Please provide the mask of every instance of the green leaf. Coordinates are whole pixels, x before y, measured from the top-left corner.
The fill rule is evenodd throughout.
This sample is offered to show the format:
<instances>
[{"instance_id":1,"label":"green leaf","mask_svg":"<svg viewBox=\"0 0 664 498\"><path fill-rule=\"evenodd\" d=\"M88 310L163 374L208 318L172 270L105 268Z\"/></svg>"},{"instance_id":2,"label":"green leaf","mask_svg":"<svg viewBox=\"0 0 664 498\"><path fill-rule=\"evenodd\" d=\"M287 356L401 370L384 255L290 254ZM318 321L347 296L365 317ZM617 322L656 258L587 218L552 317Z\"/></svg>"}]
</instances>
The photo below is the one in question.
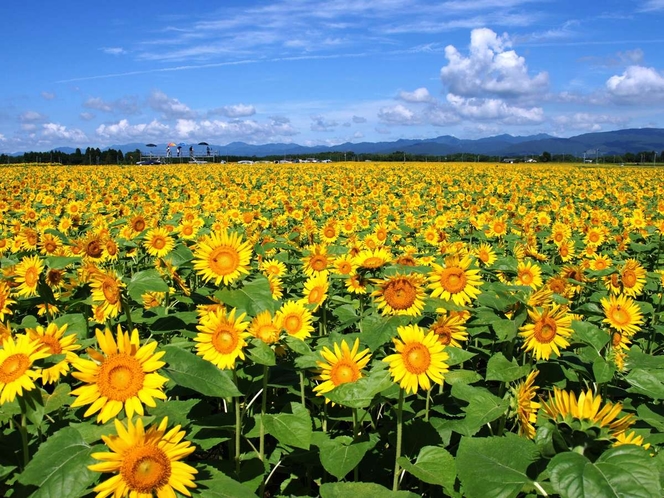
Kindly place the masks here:
<instances>
[{"instance_id":1,"label":"green leaf","mask_svg":"<svg viewBox=\"0 0 664 498\"><path fill-rule=\"evenodd\" d=\"M509 400L499 398L491 393L487 389L461 384L457 384L452 387L451 393L453 397L470 403L463 409L466 414L466 418L459 420L450 420L438 425L437 429L448 428L466 436L472 436L484 425L502 416L507 410L509 406Z\"/></svg>"},{"instance_id":2,"label":"green leaf","mask_svg":"<svg viewBox=\"0 0 664 498\"><path fill-rule=\"evenodd\" d=\"M241 394L234 383L228 372L218 369L215 365L192 353L172 345L168 345L161 348L166 353L162 359L168 364L163 371L165 375L177 384L205 395L222 398L240 396Z\"/></svg>"},{"instance_id":3,"label":"green leaf","mask_svg":"<svg viewBox=\"0 0 664 498\"><path fill-rule=\"evenodd\" d=\"M210 479L202 480L196 480L196 484L201 496L213 498L257 498L256 494L250 489L241 483L227 476L212 466L207 465L203 467L203 471L212 476Z\"/></svg>"},{"instance_id":4,"label":"green leaf","mask_svg":"<svg viewBox=\"0 0 664 498\"><path fill-rule=\"evenodd\" d=\"M19 477L19 482L25 485L33 485L37 487L31 498L65 497L74 498L85 495L89 486L98 478L99 474L88 470L87 465L94 463L90 456L94 449L87 445L78 431L70 427L66 427L61 429L44 442Z\"/></svg>"},{"instance_id":5,"label":"green leaf","mask_svg":"<svg viewBox=\"0 0 664 498\"><path fill-rule=\"evenodd\" d=\"M583 455L573 452L567 452L556 455L551 461L547 467L554 490L563 498L584 498L588 497L617 498L649 498L662 495L659 479L653 477L659 475L657 464L643 448L632 445L624 445L610 449L602 454L594 464Z\"/></svg>"},{"instance_id":6,"label":"green leaf","mask_svg":"<svg viewBox=\"0 0 664 498\"><path fill-rule=\"evenodd\" d=\"M509 362L503 354L499 352L490 358L487 364L486 378L487 382L491 380L505 382L510 382L528 375L531 369L530 365L519 366L515 359Z\"/></svg>"},{"instance_id":7,"label":"green leaf","mask_svg":"<svg viewBox=\"0 0 664 498\"><path fill-rule=\"evenodd\" d=\"M388 369L381 370L373 369L368 375L363 377L355 382L342 384L324 395L329 399L340 405L352 408L365 408L369 406L376 395L394 385Z\"/></svg>"},{"instance_id":8,"label":"green leaf","mask_svg":"<svg viewBox=\"0 0 664 498\"><path fill-rule=\"evenodd\" d=\"M377 438L373 440L357 442L353 442L352 438L348 436L340 436L336 438L328 441L320 446L320 457L321 463L327 472L331 474L339 480L343 478L358 465L364 456L377 442Z\"/></svg>"},{"instance_id":9,"label":"green leaf","mask_svg":"<svg viewBox=\"0 0 664 498\"><path fill-rule=\"evenodd\" d=\"M421 449L419 454L415 463L411 463L406 457L401 457L398 462L403 468L417 478L426 483L443 486L447 494L453 494L457 472L454 458L446 449L436 446L426 446Z\"/></svg>"},{"instance_id":10,"label":"green leaf","mask_svg":"<svg viewBox=\"0 0 664 498\"><path fill-rule=\"evenodd\" d=\"M632 386L628 391L646 395L654 399L664 399L664 370L655 369L634 368L636 369L631 370L625 378Z\"/></svg>"},{"instance_id":11,"label":"green leaf","mask_svg":"<svg viewBox=\"0 0 664 498\"><path fill-rule=\"evenodd\" d=\"M272 366L276 365L276 358L274 350L270 346L259 339L251 340L252 348L248 350L248 357L253 362L261 365Z\"/></svg>"},{"instance_id":12,"label":"green leaf","mask_svg":"<svg viewBox=\"0 0 664 498\"><path fill-rule=\"evenodd\" d=\"M192 251L185 244L179 244L164 258L169 260L172 265L178 268L187 263L193 260L194 256Z\"/></svg>"},{"instance_id":13,"label":"green leaf","mask_svg":"<svg viewBox=\"0 0 664 498\"><path fill-rule=\"evenodd\" d=\"M592 346L598 352L609 342L610 336L607 332L602 330L590 322L573 320L572 323L572 329L574 330L573 341L575 342L579 341L585 344Z\"/></svg>"},{"instance_id":14,"label":"green leaf","mask_svg":"<svg viewBox=\"0 0 664 498\"><path fill-rule=\"evenodd\" d=\"M476 353L472 353L466 350L460 348L447 346L445 350L449 357L446 361L448 366L453 366L464 362L477 355Z\"/></svg>"},{"instance_id":15,"label":"green leaf","mask_svg":"<svg viewBox=\"0 0 664 498\"><path fill-rule=\"evenodd\" d=\"M222 289L213 294L222 302L229 306L234 307L240 312L244 312L251 316L257 316L261 311L268 310L273 313L277 307L278 301L273 300L268 279L262 275L256 275L252 281L245 282L242 288L234 289Z\"/></svg>"},{"instance_id":16,"label":"green leaf","mask_svg":"<svg viewBox=\"0 0 664 498\"><path fill-rule=\"evenodd\" d=\"M70 384L63 383L57 385L52 394L46 396L44 408L44 413L47 414L57 410L63 406L68 405L74 400L69 394L71 390Z\"/></svg>"},{"instance_id":17,"label":"green leaf","mask_svg":"<svg viewBox=\"0 0 664 498\"><path fill-rule=\"evenodd\" d=\"M594 376L597 383L606 383L612 380L616 370L615 364L612 362L608 362L603 358L597 358L593 363L592 367Z\"/></svg>"},{"instance_id":18,"label":"green leaf","mask_svg":"<svg viewBox=\"0 0 664 498\"><path fill-rule=\"evenodd\" d=\"M496 320L491 324L496 335L499 341L511 341L516 337L517 333L517 327L515 322L511 320L507 320L499 319L501 320Z\"/></svg>"},{"instance_id":19,"label":"green leaf","mask_svg":"<svg viewBox=\"0 0 664 498\"><path fill-rule=\"evenodd\" d=\"M395 316L387 317L375 314L372 314L365 317L361 322L361 331L362 329L361 339L369 348L373 352L384 344L390 341L397 336L397 328L411 323L411 318L407 316Z\"/></svg>"},{"instance_id":20,"label":"green leaf","mask_svg":"<svg viewBox=\"0 0 664 498\"><path fill-rule=\"evenodd\" d=\"M445 382L451 385L462 384L471 384L476 382L482 379L482 378L477 372L469 370L457 369L459 370L453 370L443 375Z\"/></svg>"},{"instance_id":21,"label":"green leaf","mask_svg":"<svg viewBox=\"0 0 664 498\"><path fill-rule=\"evenodd\" d=\"M642 404L638 406L637 411L638 418L639 420L648 424L656 429L660 432L664 432L664 417L663 415L652 410L648 404Z\"/></svg>"},{"instance_id":22,"label":"green leaf","mask_svg":"<svg viewBox=\"0 0 664 498\"><path fill-rule=\"evenodd\" d=\"M464 496L471 498L503 498L516 497L526 484L533 484L531 480L526 473L527 469L538 457L539 452L534 442L511 433L503 437L477 438L464 437L461 441L457 453L456 463L458 475L463 488Z\"/></svg>"},{"instance_id":23,"label":"green leaf","mask_svg":"<svg viewBox=\"0 0 664 498\"><path fill-rule=\"evenodd\" d=\"M195 398L184 401L175 400L161 401L157 401L155 407L150 410L150 415L154 416L156 420L160 422L164 417L168 417L169 426L177 425L188 426L190 422L188 415L189 413L196 404L200 402L200 400Z\"/></svg>"},{"instance_id":24,"label":"green leaf","mask_svg":"<svg viewBox=\"0 0 664 498\"><path fill-rule=\"evenodd\" d=\"M79 340L87 338L87 333L88 327L85 315L81 314L65 314L52 321L60 328L65 324L68 325L64 336L75 333Z\"/></svg>"},{"instance_id":25,"label":"green leaf","mask_svg":"<svg viewBox=\"0 0 664 498\"><path fill-rule=\"evenodd\" d=\"M311 444L312 432L312 422L310 414L305 407L298 403L291 403L291 408L292 414L284 413L273 415L271 414L265 415L264 422L266 431L277 439L281 444L291 446L308 450Z\"/></svg>"},{"instance_id":26,"label":"green leaf","mask_svg":"<svg viewBox=\"0 0 664 498\"><path fill-rule=\"evenodd\" d=\"M167 284L163 279L157 270L151 269L147 269L136 273L132 276L130 281L127 286L127 292L136 302L142 302L142 295L148 292L168 292L169 288Z\"/></svg>"},{"instance_id":27,"label":"green leaf","mask_svg":"<svg viewBox=\"0 0 664 498\"><path fill-rule=\"evenodd\" d=\"M319 489L320 497L323 498L381 498L419 498L419 495L406 491L392 491L378 484L361 482L344 482L340 483L325 483Z\"/></svg>"},{"instance_id":28,"label":"green leaf","mask_svg":"<svg viewBox=\"0 0 664 498\"><path fill-rule=\"evenodd\" d=\"M52 257L46 257L45 261L47 266L52 269L63 269L72 264L77 263L81 261L81 257L50 256Z\"/></svg>"}]
</instances>

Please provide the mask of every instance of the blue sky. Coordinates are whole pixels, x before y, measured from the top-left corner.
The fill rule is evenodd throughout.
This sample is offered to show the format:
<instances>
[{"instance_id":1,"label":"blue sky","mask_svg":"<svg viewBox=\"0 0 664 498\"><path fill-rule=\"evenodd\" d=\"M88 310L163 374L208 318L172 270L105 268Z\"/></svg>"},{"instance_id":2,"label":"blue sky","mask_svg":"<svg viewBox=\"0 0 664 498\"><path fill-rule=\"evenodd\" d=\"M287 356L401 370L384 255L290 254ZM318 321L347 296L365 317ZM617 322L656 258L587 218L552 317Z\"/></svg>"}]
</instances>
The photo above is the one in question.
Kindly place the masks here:
<instances>
[{"instance_id":1,"label":"blue sky","mask_svg":"<svg viewBox=\"0 0 664 498\"><path fill-rule=\"evenodd\" d=\"M500 134L526 135L544 133L565 137L587 132L634 127L664 127L664 0L547 1L543 0L352 0L202 1L192 2L116 0L112 2L26 0L3 3L2 70L0 81L0 152L49 150L58 146L103 147L132 142L206 142L222 144L238 141L257 144L279 142L307 145L436 137L442 135L476 138Z\"/></svg>"}]
</instances>

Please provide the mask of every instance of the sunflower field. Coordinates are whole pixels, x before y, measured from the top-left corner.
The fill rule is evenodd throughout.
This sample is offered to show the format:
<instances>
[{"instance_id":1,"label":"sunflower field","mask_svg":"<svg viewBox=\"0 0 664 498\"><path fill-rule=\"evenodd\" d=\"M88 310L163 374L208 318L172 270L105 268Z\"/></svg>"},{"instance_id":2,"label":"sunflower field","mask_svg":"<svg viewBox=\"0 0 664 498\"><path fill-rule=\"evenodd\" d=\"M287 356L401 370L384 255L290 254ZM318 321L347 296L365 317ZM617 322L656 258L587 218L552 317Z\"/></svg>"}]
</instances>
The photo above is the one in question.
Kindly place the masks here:
<instances>
[{"instance_id":1,"label":"sunflower field","mask_svg":"<svg viewBox=\"0 0 664 498\"><path fill-rule=\"evenodd\" d=\"M143 167L2 167L0 225L0 495L15 498L133 497L432 497L661 497L664 493L664 320L664 183L660 169L542 165L345 163L320 165L202 165Z\"/></svg>"}]
</instances>

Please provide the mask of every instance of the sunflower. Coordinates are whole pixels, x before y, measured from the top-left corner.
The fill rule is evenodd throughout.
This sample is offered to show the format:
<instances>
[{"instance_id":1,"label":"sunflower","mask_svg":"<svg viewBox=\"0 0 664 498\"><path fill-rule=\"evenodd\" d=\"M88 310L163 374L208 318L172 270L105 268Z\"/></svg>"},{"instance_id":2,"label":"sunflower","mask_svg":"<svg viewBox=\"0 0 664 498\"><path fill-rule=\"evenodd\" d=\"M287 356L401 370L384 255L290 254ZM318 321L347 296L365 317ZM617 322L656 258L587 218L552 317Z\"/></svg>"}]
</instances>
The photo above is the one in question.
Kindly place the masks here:
<instances>
[{"instance_id":1,"label":"sunflower","mask_svg":"<svg viewBox=\"0 0 664 498\"><path fill-rule=\"evenodd\" d=\"M485 266L490 266L496 261L497 257L491 245L487 243L483 243L478 246L473 252L478 261L482 263Z\"/></svg>"},{"instance_id":2,"label":"sunflower","mask_svg":"<svg viewBox=\"0 0 664 498\"><path fill-rule=\"evenodd\" d=\"M623 432L615 435L615 442L611 445L614 447L625 445L633 445L640 446L647 450L651 447L650 443L644 444L644 440L643 436L637 435L633 430L629 433Z\"/></svg>"},{"instance_id":3,"label":"sunflower","mask_svg":"<svg viewBox=\"0 0 664 498\"><path fill-rule=\"evenodd\" d=\"M260 271L267 277L276 277L281 278L285 276L287 271L286 265L281 261L273 259L267 259L262 261L259 266Z\"/></svg>"},{"instance_id":4,"label":"sunflower","mask_svg":"<svg viewBox=\"0 0 664 498\"><path fill-rule=\"evenodd\" d=\"M253 336L268 344L273 344L279 341L282 328L280 323L274 318L269 310L264 310L256 315L252 320L248 328L248 332Z\"/></svg>"},{"instance_id":5,"label":"sunflower","mask_svg":"<svg viewBox=\"0 0 664 498\"><path fill-rule=\"evenodd\" d=\"M547 417L555 422L564 422L569 425L575 420L579 421L585 426L590 427L607 428L613 437L623 432L635 422L634 415L630 414L617 418L622 409L622 404L618 402L614 404L608 401L602 407L602 399L600 395L594 394L589 390L582 392L577 400L575 393L562 390L554 386L554 394L547 401L543 401L541 410Z\"/></svg>"},{"instance_id":6,"label":"sunflower","mask_svg":"<svg viewBox=\"0 0 664 498\"><path fill-rule=\"evenodd\" d=\"M72 365L77 371L72 372L72 376L86 384L70 392L78 398L71 404L72 408L91 405L84 414L85 418L97 412L97 422L105 423L117 415L124 408L127 417L131 418L134 413L144 415L143 404L152 407L157 406L153 398L166 399L166 395L162 391L162 386L169 380L155 372L166 364L159 359L166 353L154 351L158 344L154 341L140 345L138 329L133 329L131 333L123 332L119 324L115 340L110 329L106 328L104 332L98 329L95 334L102 353L89 347L87 351L92 360L87 360L80 357L72 361Z\"/></svg>"},{"instance_id":7,"label":"sunflower","mask_svg":"<svg viewBox=\"0 0 664 498\"><path fill-rule=\"evenodd\" d=\"M320 238L323 242L327 244L331 244L335 242L339 236L339 230L334 222L329 221L320 229L319 234Z\"/></svg>"},{"instance_id":8,"label":"sunflower","mask_svg":"<svg viewBox=\"0 0 664 498\"><path fill-rule=\"evenodd\" d=\"M624 295L614 296L612 295L608 299L603 297L600 301L603 308L606 318L602 321L609 324L613 328L631 337L638 332L643 321L643 317L640 308L637 303L630 298Z\"/></svg>"},{"instance_id":9,"label":"sunflower","mask_svg":"<svg viewBox=\"0 0 664 498\"><path fill-rule=\"evenodd\" d=\"M439 342L443 345L460 348L462 347L459 341L468 341L468 334L465 327L466 319L464 315L457 313L449 313L445 310L441 308L436 310L440 314L435 322L430 326L429 330L435 333Z\"/></svg>"},{"instance_id":10,"label":"sunflower","mask_svg":"<svg viewBox=\"0 0 664 498\"><path fill-rule=\"evenodd\" d=\"M43 234L39 243L40 253L44 255L52 255L57 253L63 249L62 240L58 236L48 233Z\"/></svg>"},{"instance_id":11,"label":"sunflower","mask_svg":"<svg viewBox=\"0 0 664 498\"><path fill-rule=\"evenodd\" d=\"M116 474L95 487L96 498L105 498L112 495L116 498L126 497L137 498L152 498L155 494L160 498L175 498L175 491L191 497L190 491L186 488L195 488L194 477L197 473L196 469L180 461L195 451L195 447L189 441L182 441L186 433L178 425L167 431L168 418L164 417L159 425L151 425L146 431L140 417L134 425L130 417L125 424L116 418L114 422L117 435L102 435L102 439L111 451L107 452L96 452L91 454L92 458L101 462L87 466L91 471Z\"/></svg>"},{"instance_id":12,"label":"sunflower","mask_svg":"<svg viewBox=\"0 0 664 498\"><path fill-rule=\"evenodd\" d=\"M233 369L238 358L245 360L243 349L247 344L245 339L251 335L246 330L250 323L244 320L246 314L242 313L236 318L236 311L234 307L228 314L223 310L216 310L201 317L200 324L196 327L199 331L194 341L198 342L196 347L198 355L209 361L221 369Z\"/></svg>"},{"instance_id":13,"label":"sunflower","mask_svg":"<svg viewBox=\"0 0 664 498\"><path fill-rule=\"evenodd\" d=\"M161 227L159 228L150 229L145 235L143 245L149 255L160 258L162 258L172 251L175 246L175 242L166 229Z\"/></svg>"},{"instance_id":14,"label":"sunflower","mask_svg":"<svg viewBox=\"0 0 664 498\"><path fill-rule=\"evenodd\" d=\"M4 321L5 315L9 315L13 314L9 307L14 304L16 304L15 300L11 299L11 290L9 286L6 281L0 279L0 322Z\"/></svg>"},{"instance_id":15,"label":"sunflower","mask_svg":"<svg viewBox=\"0 0 664 498\"><path fill-rule=\"evenodd\" d=\"M348 254L341 256L337 257L334 262L332 271L336 274L345 275L349 275L354 274L356 270L356 266L353 262L353 258Z\"/></svg>"},{"instance_id":16,"label":"sunflower","mask_svg":"<svg viewBox=\"0 0 664 498\"><path fill-rule=\"evenodd\" d=\"M290 301L286 301L276 313L276 318L281 324L283 328L289 335L303 340L309 337L313 331L312 319L313 319L311 312L306 308L302 302Z\"/></svg>"},{"instance_id":17,"label":"sunflower","mask_svg":"<svg viewBox=\"0 0 664 498\"><path fill-rule=\"evenodd\" d=\"M585 237L585 241L586 245L594 247L599 247L605 240L603 228L599 227L590 227L587 231Z\"/></svg>"},{"instance_id":18,"label":"sunflower","mask_svg":"<svg viewBox=\"0 0 664 498\"><path fill-rule=\"evenodd\" d=\"M601 254L594 254L589 264L590 269L596 271L600 271L605 270L611 266L612 262L611 258L605 255Z\"/></svg>"},{"instance_id":19,"label":"sunflower","mask_svg":"<svg viewBox=\"0 0 664 498\"><path fill-rule=\"evenodd\" d=\"M377 288L371 295L375 300L377 309L381 311L383 315L402 315L417 316L421 315L424 305L425 292L423 287L424 279L421 275L413 273L411 274L398 274L382 279L372 281L377 284Z\"/></svg>"},{"instance_id":20,"label":"sunflower","mask_svg":"<svg viewBox=\"0 0 664 498\"><path fill-rule=\"evenodd\" d=\"M389 364L389 369L392 376L407 393L416 393L419 387L428 390L431 386L430 380L441 385L444 380L443 374L448 371L448 366L445 362L449 356L443 351L445 346L440 343L435 333L430 331L425 337L425 330L416 325L408 325L396 328L400 338L394 338L393 341L397 352L386 357L382 360Z\"/></svg>"},{"instance_id":21,"label":"sunflower","mask_svg":"<svg viewBox=\"0 0 664 498\"><path fill-rule=\"evenodd\" d=\"M75 343L77 339L76 334L64 335L69 325L65 324L60 328L54 323L50 323L45 330L42 326L37 326L36 329L27 329L26 331L31 340L38 341L43 347L43 349L51 355L57 355L64 354L66 357L54 365L37 371L41 374L43 384L56 383L60 377L66 375L69 370L69 364L76 359L76 354L72 352L79 350L81 346Z\"/></svg>"},{"instance_id":22,"label":"sunflower","mask_svg":"<svg viewBox=\"0 0 664 498\"><path fill-rule=\"evenodd\" d=\"M368 280L362 276L355 274L351 274L345 281L346 289L352 294L357 294L362 295L367 293L367 288Z\"/></svg>"},{"instance_id":23,"label":"sunflower","mask_svg":"<svg viewBox=\"0 0 664 498\"><path fill-rule=\"evenodd\" d=\"M507 234L507 223L503 217L493 219L489 224L488 230L486 232L487 237L494 238L498 238L502 237Z\"/></svg>"},{"instance_id":24,"label":"sunflower","mask_svg":"<svg viewBox=\"0 0 664 498\"><path fill-rule=\"evenodd\" d=\"M131 229L136 235L146 229L147 223L144 217L140 215L135 215L137 216L132 217L129 223Z\"/></svg>"},{"instance_id":25,"label":"sunflower","mask_svg":"<svg viewBox=\"0 0 664 498\"><path fill-rule=\"evenodd\" d=\"M513 395L512 400L512 411L517 419L519 430L519 435L524 436L530 439L534 439L536 431L533 425L536 421L537 417L537 410L541 407L541 403L532 400L536 397L536 391L540 387L533 384L539 372L538 370L533 370L528 375L525 381L519 383L511 389Z\"/></svg>"},{"instance_id":26,"label":"sunflower","mask_svg":"<svg viewBox=\"0 0 664 498\"><path fill-rule=\"evenodd\" d=\"M622 293L631 297L636 297L642 293L646 280L646 270L636 259L628 259L620 270L620 281L622 289Z\"/></svg>"},{"instance_id":27,"label":"sunflower","mask_svg":"<svg viewBox=\"0 0 664 498\"><path fill-rule=\"evenodd\" d=\"M40 260L39 256L26 256L15 267L16 282L18 285L15 292L22 297L31 297L37 295L37 288L40 275L44 266L43 262Z\"/></svg>"},{"instance_id":28,"label":"sunflower","mask_svg":"<svg viewBox=\"0 0 664 498\"><path fill-rule=\"evenodd\" d=\"M333 263L334 258L328 254L326 244L314 244L309 247L309 254L302 259L304 266L303 271L308 276L312 276L322 272L326 272Z\"/></svg>"},{"instance_id":29,"label":"sunflower","mask_svg":"<svg viewBox=\"0 0 664 498\"><path fill-rule=\"evenodd\" d=\"M34 381L39 377L38 371L31 369L33 362L48 357L49 353L43 349L43 345L37 341L32 341L28 335L23 334L14 338L10 336L5 338L0 349L0 405L14 401L17 395L22 396L24 391L30 391L36 388Z\"/></svg>"},{"instance_id":30,"label":"sunflower","mask_svg":"<svg viewBox=\"0 0 664 498\"><path fill-rule=\"evenodd\" d=\"M323 347L321 354L325 361L317 361L317 364L321 370L320 378L323 382L312 389L319 396L329 392L340 385L345 383L354 382L363 377L362 369L366 367L370 359L370 349L365 349L359 352L359 339L355 339L352 349L348 346L344 338L340 345L334 342L334 352L327 347Z\"/></svg>"},{"instance_id":31,"label":"sunflower","mask_svg":"<svg viewBox=\"0 0 664 498\"><path fill-rule=\"evenodd\" d=\"M216 286L222 282L227 286L240 278L242 274L250 273L248 268L251 258L251 248L249 242L242 242L242 236L232 232L230 234L224 230L223 232L213 232L201 241L194 252L194 267L197 273L202 276L205 282L212 280Z\"/></svg>"},{"instance_id":32,"label":"sunflower","mask_svg":"<svg viewBox=\"0 0 664 498\"><path fill-rule=\"evenodd\" d=\"M536 289L543 285L541 274L541 268L537 265L528 261L526 262L519 262L517 268L517 275L515 281L515 285L526 286Z\"/></svg>"},{"instance_id":33,"label":"sunflower","mask_svg":"<svg viewBox=\"0 0 664 498\"><path fill-rule=\"evenodd\" d=\"M519 335L524 338L524 343L522 347L525 351L533 351L537 360L544 359L548 360L553 352L560 356L560 349L568 347L569 343L568 339L572 333L571 325L572 317L565 308L553 303L552 307L545 307L541 312L537 309L528 310L528 314L530 318L531 322L521 327Z\"/></svg>"},{"instance_id":34,"label":"sunflower","mask_svg":"<svg viewBox=\"0 0 664 498\"><path fill-rule=\"evenodd\" d=\"M98 316L102 317L101 323L109 318L116 318L122 309L121 292L125 285L121 280L119 275L110 270L107 272L97 271L92 274L90 282L93 303L98 311Z\"/></svg>"},{"instance_id":35,"label":"sunflower","mask_svg":"<svg viewBox=\"0 0 664 498\"><path fill-rule=\"evenodd\" d=\"M312 275L304 282L304 296L301 301L305 304L314 305L313 311L316 311L327 298L328 294L327 293L329 289L328 272L326 271L322 271Z\"/></svg>"},{"instance_id":36,"label":"sunflower","mask_svg":"<svg viewBox=\"0 0 664 498\"><path fill-rule=\"evenodd\" d=\"M362 250L354 257L352 261L355 266L365 269L370 269L370 270L379 268L387 264L392 260L392 256L388 250L383 247L380 247L375 249L366 249Z\"/></svg>"},{"instance_id":37,"label":"sunflower","mask_svg":"<svg viewBox=\"0 0 664 498\"><path fill-rule=\"evenodd\" d=\"M435 298L439 297L446 300L451 300L458 305L463 306L469 303L476 298L482 292L478 289L483 283L479 275L479 269L470 269L472 260L468 255L460 259L453 257L447 258L443 267L435 263L431 264L433 269L429 276L430 283L428 287L432 290L431 296Z\"/></svg>"}]
</instances>

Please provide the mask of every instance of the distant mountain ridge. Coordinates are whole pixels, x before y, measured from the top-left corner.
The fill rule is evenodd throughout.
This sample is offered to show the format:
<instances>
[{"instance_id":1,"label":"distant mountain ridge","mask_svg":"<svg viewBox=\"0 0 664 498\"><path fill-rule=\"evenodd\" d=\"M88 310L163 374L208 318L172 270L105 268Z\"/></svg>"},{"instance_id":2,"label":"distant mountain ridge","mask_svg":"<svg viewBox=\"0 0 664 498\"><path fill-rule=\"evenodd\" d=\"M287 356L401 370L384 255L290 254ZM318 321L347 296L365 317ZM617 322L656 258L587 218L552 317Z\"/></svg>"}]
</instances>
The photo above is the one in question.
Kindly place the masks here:
<instances>
[{"instance_id":1,"label":"distant mountain ridge","mask_svg":"<svg viewBox=\"0 0 664 498\"><path fill-rule=\"evenodd\" d=\"M233 142L226 145L215 145L211 143L209 147L219 156L242 156L251 157L282 156L286 157L328 152L347 152L357 154L389 154L399 151L409 154L440 156L459 153L505 156L539 155L546 151L552 154L571 154L581 158L584 154L595 155L617 155L647 151L655 151L660 155L664 149L664 129L656 128L637 128L603 132L587 133L567 138L559 138L544 133L527 136L514 136L505 134L477 139L461 139L448 135L425 139L401 139L389 142L368 142L352 143L348 142L333 146L308 146L284 143L274 143L255 145L242 142ZM127 153L139 149L144 152L164 155L167 143L161 143L154 147L147 147L142 143L129 143L107 147ZM198 146L197 142L191 144L199 155L207 146ZM54 149L70 153L75 149L68 147ZM181 153L187 157L189 143Z\"/></svg>"}]
</instances>

